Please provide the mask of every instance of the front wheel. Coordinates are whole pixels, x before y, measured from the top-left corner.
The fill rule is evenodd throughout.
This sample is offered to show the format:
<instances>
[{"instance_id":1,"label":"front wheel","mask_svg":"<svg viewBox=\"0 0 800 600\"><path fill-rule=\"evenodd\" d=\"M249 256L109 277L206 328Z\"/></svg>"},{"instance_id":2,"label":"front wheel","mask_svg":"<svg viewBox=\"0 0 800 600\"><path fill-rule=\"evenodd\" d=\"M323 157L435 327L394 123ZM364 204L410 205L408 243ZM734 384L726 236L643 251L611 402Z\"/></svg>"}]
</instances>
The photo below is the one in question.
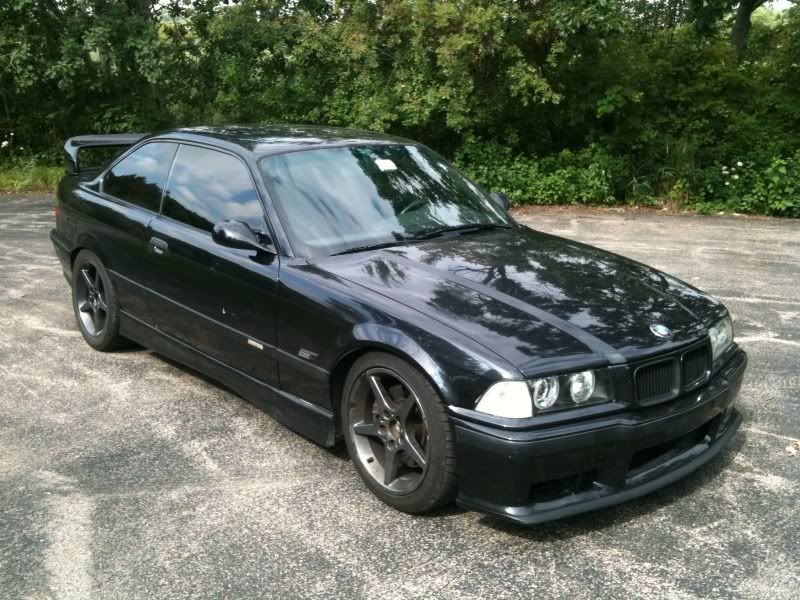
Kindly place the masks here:
<instances>
[{"instance_id":1,"label":"front wheel","mask_svg":"<svg viewBox=\"0 0 800 600\"><path fill-rule=\"evenodd\" d=\"M455 466L454 435L443 403L434 387L418 370L399 358L386 353L370 353L358 359L352 368L345 383L341 409L342 428L350 456L359 474L373 493L390 506L407 513L422 513L451 502L457 490Z\"/></svg>"},{"instance_id":2,"label":"front wheel","mask_svg":"<svg viewBox=\"0 0 800 600\"><path fill-rule=\"evenodd\" d=\"M74 260L72 272L72 298L75 317L82 335L88 344L99 351L108 351L124 345L126 340L119 335L119 311L114 291L109 277L100 259L92 251L82 249Z\"/></svg>"}]
</instances>

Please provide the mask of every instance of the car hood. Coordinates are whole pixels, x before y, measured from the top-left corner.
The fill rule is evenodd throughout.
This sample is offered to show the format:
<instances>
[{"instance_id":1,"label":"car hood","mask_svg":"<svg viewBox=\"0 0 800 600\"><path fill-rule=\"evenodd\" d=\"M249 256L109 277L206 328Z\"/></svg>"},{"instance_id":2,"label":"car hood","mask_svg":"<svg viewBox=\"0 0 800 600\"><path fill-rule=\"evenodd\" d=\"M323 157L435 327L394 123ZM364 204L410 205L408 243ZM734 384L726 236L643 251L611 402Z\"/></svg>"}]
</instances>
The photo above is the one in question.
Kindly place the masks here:
<instances>
[{"instance_id":1,"label":"car hood","mask_svg":"<svg viewBox=\"0 0 800 600\"><path fill-rule=\"evenodd\" d=\"M586 245L519 226L508 229L442 238L371 252L334 256L317 263L320 268L415 309L476 340L528 375L571 366L582 361L619 363L663 352L707 335L706 326L726 313L724 306L710 296L670 276L620 256ZM660 338L650 328L659 323L671 329L671 337Z\"/></svg>"}]
</instances>

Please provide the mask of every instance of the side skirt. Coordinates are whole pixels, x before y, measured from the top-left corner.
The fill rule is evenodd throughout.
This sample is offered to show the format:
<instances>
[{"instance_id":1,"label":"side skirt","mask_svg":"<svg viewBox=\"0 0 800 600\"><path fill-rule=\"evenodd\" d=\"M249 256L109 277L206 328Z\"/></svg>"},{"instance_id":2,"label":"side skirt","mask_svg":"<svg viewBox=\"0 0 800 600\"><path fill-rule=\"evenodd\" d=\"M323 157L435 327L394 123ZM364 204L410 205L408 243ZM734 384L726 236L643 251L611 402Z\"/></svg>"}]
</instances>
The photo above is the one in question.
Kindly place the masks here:
<instances>
[{"instance_id":1,"label":"side skirt","mask_svg":"<svg viewBox=\"0 0 800 600\"><path fill-rule=\"evenodd\" d=\"M150 325L121 311L120 328L121 335L137 343L176 361L186 365L215 379L289 428L323 446L330 447L335 444L335 416L333 412L275 388L253 378L221 362L162 332Z\"/></svg>"}]
</instances>

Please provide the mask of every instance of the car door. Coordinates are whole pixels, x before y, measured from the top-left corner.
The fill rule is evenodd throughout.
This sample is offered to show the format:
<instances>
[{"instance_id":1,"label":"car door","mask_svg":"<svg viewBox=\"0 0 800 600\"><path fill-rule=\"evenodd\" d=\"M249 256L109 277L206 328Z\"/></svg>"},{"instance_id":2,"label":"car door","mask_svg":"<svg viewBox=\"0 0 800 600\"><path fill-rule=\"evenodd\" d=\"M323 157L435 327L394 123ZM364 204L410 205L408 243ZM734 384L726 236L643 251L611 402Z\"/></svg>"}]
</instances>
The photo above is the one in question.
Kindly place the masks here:
<instances>
[{"instance_id":1,"label":"car door","mask_svg":"<svg viewBox=\"0 0 800 600\"><path fill-rule=\"evenodd\" d=\"M214 225L227 219L243 222L260 236L267 231L263 207L248 167L239 157L217 149L193 144L181 144L176 154L167 182L160 215L149 223L148 246L154 265L150 273L150 306L155 324L163 332L207 355L262 381L278 386L278 371L274 352L276 297L280 260L273 254L226 247L216 243L211 236Z\"/></svg>"},{"instance_id":2,"label":"car door","mask_svg":"<svg viewBox=\"0 0 800 600\"><path fill-rule=\"evenodd\" d=\"M144 290L148 285L147 277L149 257L147 253L148 225L158 214L162 195L173 158L178 147L177 143L151 142L138 147L114 164L103 176L96 190L85 189L80 193L96 193L96 202L87 203L88 210L93 211L91 222L84 228L99 241L106 265L114 284L120 308L128 314L144 321L150 321L149 307Z\"/></svg>"}]
</instances>

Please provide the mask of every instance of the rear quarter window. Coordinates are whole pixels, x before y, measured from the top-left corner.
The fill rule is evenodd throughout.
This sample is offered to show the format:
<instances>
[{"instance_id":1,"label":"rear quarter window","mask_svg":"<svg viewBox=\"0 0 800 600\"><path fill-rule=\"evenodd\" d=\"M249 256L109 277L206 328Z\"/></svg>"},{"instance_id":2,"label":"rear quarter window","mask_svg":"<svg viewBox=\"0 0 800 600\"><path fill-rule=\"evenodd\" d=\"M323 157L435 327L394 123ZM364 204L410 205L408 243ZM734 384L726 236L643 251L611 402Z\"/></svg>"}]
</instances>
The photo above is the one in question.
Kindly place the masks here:
<instances>
[{"instance_id":1,"label":"rear quarter window","mask_svg":"<svg viewBox=\"0 0 800 600\"><path fill-rule=\"evenodd\" d=\"M175 158L168 182L164 199L163 214L173 219L206 231L212 231L215 224L228 220L240 221L250 226L254 231L262 232L266 230L262 205L254 186L248 169L242 161L231 155L206 148L188 145L181 145Z\"/></svg>"},{"instance_id":2,"label":"rear quarter window","mask_svg":"<svg viewBox=\"0 0 800 600\"><path fill-rule=\"evenodd\" d=\"M171 164L178 147L176 143L154 142L145 145L137 149L117 163L103 178L102 191L106 194L155 212L159 211L162 196Z\"/></svg>"}]
</instances>

